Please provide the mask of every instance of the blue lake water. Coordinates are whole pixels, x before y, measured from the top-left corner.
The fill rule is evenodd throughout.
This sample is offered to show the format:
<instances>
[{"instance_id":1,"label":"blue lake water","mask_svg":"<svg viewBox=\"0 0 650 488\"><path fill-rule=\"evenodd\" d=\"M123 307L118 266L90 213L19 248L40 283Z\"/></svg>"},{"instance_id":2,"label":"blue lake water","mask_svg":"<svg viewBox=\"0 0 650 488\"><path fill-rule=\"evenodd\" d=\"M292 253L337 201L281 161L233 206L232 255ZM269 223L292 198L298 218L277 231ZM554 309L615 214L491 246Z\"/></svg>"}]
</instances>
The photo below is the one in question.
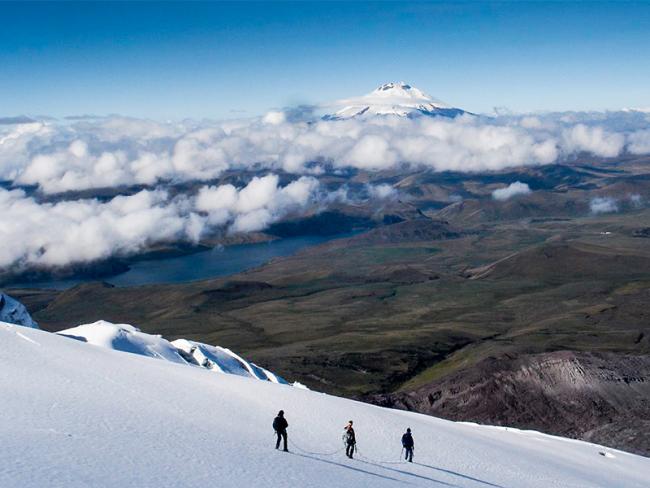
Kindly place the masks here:
<instances>
[{"instance_id":1,"label":"blue lake water","mask_svg":"<svg viewBox=\"0 0 650 488\"><path fill-rule=\"evenodd\" d=\"M322 243L334 239L349 236L353 234L341 234L329 236L303 236L286 238L264 243L229 246L176 257L137 261L131 264L128 271L102 279L92 278L67 279L9 284L6 288L36 288L65 289L83 283L101 280L117 286L132 286L154 284L187 282L235 274L264 264L275 257L288 256L306 247Z\"/></svg>"}]
</instances>

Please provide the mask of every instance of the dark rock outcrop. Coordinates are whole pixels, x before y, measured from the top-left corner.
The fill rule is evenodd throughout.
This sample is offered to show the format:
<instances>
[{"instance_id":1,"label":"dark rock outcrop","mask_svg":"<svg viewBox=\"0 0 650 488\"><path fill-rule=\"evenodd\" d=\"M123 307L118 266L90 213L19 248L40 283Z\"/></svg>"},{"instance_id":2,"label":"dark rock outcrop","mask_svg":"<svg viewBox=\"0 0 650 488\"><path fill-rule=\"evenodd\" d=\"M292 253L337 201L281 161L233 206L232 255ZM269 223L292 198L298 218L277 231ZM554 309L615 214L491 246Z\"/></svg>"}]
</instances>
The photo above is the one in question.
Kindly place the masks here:
<instances>
[{"instance_id":1,"label":"dark rock outcrop","mask_svg":"<svg viewBox=\"0 0 650 488\"><path fill-rule=\"evenodd\" d=\"M650 430L650 355L627 355L612 353L588 353L563 351L549 353L489 358L468 369L450 375L412 391L374 396L371 401L381 405L425 413L453 420L472 421L486 424L511 426L590 441L650 456L650 438L646 435Z\"/></svg>"}]
</instances>

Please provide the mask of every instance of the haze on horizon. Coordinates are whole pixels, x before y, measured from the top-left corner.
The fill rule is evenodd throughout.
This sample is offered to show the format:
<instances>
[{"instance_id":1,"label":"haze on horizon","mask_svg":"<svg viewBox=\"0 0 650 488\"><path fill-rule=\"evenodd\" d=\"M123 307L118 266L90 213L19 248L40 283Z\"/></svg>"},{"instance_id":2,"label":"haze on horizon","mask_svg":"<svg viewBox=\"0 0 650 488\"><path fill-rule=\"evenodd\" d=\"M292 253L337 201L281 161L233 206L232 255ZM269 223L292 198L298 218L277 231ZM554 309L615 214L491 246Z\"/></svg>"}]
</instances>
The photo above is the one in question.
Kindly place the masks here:
<instances>
[{"instance_id":1,"label":"haze on horizon","mask_svg":"<svg viewBox=\"0 0 650 488\"><path fill-rule=\"evenodd\" d=\"M364 94L387 81L405 80L451 105L475 112L490 113L498 106L514 112L584 110L617 110L629 107L650 107L650 94L647 89L650 66L646 58L650 48L650 4L631 2L524 3L520 2L331 2L129 3L15 3L2 3L0 38L0 108L0 116L111 114L156 118L237 118L261 115L270 109L301 104L316 104Z\"/></svg>"}]
</instances>

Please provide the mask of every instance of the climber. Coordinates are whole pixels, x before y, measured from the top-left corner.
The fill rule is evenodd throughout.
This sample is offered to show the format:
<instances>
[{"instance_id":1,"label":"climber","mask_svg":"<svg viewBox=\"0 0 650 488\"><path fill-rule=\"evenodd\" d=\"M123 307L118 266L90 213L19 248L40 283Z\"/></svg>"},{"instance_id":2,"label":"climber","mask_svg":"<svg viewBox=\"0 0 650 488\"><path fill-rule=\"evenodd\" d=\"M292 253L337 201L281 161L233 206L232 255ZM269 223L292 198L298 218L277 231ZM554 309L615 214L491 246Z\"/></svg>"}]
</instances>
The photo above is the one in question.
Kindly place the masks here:
<instances>
[{"instance_id":1,"label":"climber","mask_svg":"<svg viewBox=\"0 0 650 488\"><path fill-rule=\"evenodd\" d=\"M408 427L406 432L402 437L402 444L405 451L405 459L409 462L413 462L414 441L411 433L411 429Z\"/></svg>"},{"instance_id":2,"label":"climber","mask_svg":"<svg viewBox=\"0 0 650 488\"><path fill-rule=\"evenodd\" d=\"M287 433L288 423L284 416L284 411L280 410L275 418L273 422L273 428L277 436L276 449L278 449L282 438L284 447L283 451L288 453L287 440Z\"/></svg>"},{"instance_id":3,"label":"climber","mask_svg":"<svg viewBox=\"0 0 650 488\"><path fill-rule=\"evenodd\" d=\"M344 429L344 440L346 447L346 455L351 459L353 458L353 454L355 450L356 445L356 441L355 432L353 428L353 422L351 419Z\"/></svg>"}]
</instances>

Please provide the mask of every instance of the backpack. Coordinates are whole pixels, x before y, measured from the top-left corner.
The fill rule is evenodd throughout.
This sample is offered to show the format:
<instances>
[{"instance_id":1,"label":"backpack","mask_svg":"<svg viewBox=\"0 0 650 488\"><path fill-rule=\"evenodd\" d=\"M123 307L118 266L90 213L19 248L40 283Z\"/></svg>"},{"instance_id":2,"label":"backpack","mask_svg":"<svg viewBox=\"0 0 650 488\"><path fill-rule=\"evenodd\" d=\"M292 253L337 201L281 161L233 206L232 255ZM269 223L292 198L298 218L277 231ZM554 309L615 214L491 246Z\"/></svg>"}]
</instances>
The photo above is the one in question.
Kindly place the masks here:
<instances>
[{"instance_id":1,"label":"backpack","mask_svg":"<svg viewBox=\"0 0 650 488\"><path fill-rule=\"evenodd\" d=\"M276 417L273 422L273 429L276 431L281 431L286 429L286 422L284 418L278 417Z\"/></svg>"},{"instance_id":2,"label":"backpack","mask_svg":"<svg viewBox=\"0 0 650 488\"><path fill-rule=\"evenodd\" d=\"M412 436L410 433L405 433L402 437L402 443L403 447L407 448L411 448L414 444Z\"/></svg>"}]
</instances>

